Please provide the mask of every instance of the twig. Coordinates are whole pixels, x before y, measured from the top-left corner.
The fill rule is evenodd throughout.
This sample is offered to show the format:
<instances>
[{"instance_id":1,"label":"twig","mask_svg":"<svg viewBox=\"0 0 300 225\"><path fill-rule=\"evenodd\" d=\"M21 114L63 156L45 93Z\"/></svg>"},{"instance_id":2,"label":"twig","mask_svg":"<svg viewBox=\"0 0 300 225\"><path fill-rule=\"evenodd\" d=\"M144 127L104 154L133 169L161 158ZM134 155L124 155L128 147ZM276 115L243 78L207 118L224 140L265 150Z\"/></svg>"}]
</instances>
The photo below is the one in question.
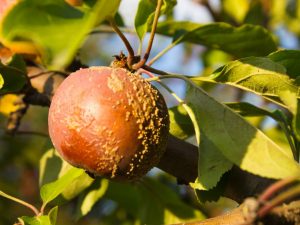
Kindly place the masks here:
<instances>
[{"instance_id":1,"label":"twig","mask_svg":"<svg viewBox=\"0 0 300 225\"><path fill-rule=\"evenodd\" d=\"M16 131L16 134L19 135L34 135L48 138L49 136L48 134L36 131L21 131L20 130Z\"/></svg>"},{"instance_id":2,"label":"twig","mask_svg":"<svg viewBox=\"0 0 300 225\"><path fill-rule=\"evenodd\" d=\"M299 195L300 195L300 185L295 185L297 186L292 187L275 197L270 201L265 204L258 212L257 214L259 218L262 218L274 208L280 204Z\"/></svg>"},{"instance_id":3,"label":"twig","mask_svg":"<svg viewBox=\"0 0 300 225\"><path fill-rule=\"evenodd\" d=\"M41 76L45 75L50 74L50 76L52 76L56 74L59 74L64 76L65 77L66 77L70 74L62 71L48 70L50 71L44 71L39 73L33 74L35 75L30 75L29 77L30 81L32 79L34 79Z\"/></svg>"},{"instance_id":4,"label":"twig","mask_svg":"<svg viewBox=\"0 0 300 225\"><path fill-rule=\"evenodd\" d=\"M289 184L296 181L298 177L291 177L286 179L280 180L273 184L264 191L258 198L259 202L263 203L269 199L273 195L278 191Z\"/></svg>"},{"instance_id":5,"label":"twig","mask_svg":"<svg viewBox=\"0 0 300 225\"><path fill-rule=\"evenodd\" d=\"M152 27L148 44L146 51L142 60L141 60L137 63L132 66L133 69L137 70L143 66L147 61L149 57L151 50L153 42L155 35L157 25L160 13L161 8L162 6L163 0L158 0L156 8L153 22Z\"/></svg>"},{"instance_id":6,"label":"twig","mask_svg":"<svg viewBox=\"0 0 300 225\"><path fill-rule=\"evenodd\" d=\"M142 65L144 66L140 67L150 72L161 75L168 75L170 74L164 71L159 70L151 67L147 65Z\"/></svg>"},{"instance_id":7,"label":"twig","mask_svg":"<svg viewBox=\"0 0 300 225\"><path fill-rule=\"evenodd\" d=\"M112 27L103 25L98 28L97 28L90 33L91 34L107 33L115 33L115 31ZM127 33L136 34L136 31L132 29L128 28L120 27L117 28L123 33Z\"/></svg>"},{"instance_id":8,"label":"twig","mask_svg":"<svg viewBox=\"0 0 300 225\"><path fill-rule=\"evenodd\" d=\"M122 32L118 27L113 18L110 18L109 21L111 25L114 30L119 36L122 40L125 45L128 52L128 64L130 67L132 63L134 58L134 51L131 45L128 40Z\"/></svg>"},{"instance_id":9,"label":"twig","mask_svg":"<svg viewBox=\"0 0 300 225\"><path fill-rule=\"evenodd\" d=\"M24 201L14 197L5 193L1 191L0 190L0 195L6 198L16 202L23 205L24 206L25 206L30 209L34 212L37 217L40 213L37 208L36 208L32 205Z\"/></svg>"}]
</instances>

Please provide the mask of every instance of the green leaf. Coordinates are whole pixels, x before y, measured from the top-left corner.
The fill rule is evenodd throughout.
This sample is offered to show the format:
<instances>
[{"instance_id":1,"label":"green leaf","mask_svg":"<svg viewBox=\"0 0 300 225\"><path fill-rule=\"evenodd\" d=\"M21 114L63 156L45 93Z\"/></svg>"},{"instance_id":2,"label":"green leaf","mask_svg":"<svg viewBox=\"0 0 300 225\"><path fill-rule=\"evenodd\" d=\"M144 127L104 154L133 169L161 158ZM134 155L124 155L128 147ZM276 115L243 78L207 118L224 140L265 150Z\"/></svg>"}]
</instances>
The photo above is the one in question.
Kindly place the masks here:
<instances>
[{"instance_id":1,"label":"green leaf","mask_svg":"<svg viewBox=\"0 0 300 225\"><path fill-rule=\"evenodd\" d=\"M247 24L239 27L234 27L225 23L213 23L205 25L189 22L184 22L169 21L160 23L157 28L158 33L169 36L173 36L174 40L179 43L185 41L206 46L209 47L222 50L239 58L250 56L264 56L276 50L277 46L271 34L261 26Z\"/></svg>"},{"instance_id":2,"label":"green leaf","mask_svg":"<svg viewBox=\"0 0 300 225\"><path fill-rule=\"evenodd\" d=\"M94 181L95 180L88 175L89 174L84 173L82 174L71 182L67 188L62 192L62 197L67 200L70 200L77 196L84 190L90 186Z\"/></svg>"},{"instance_id":3,"label":"green leaf","mask_svg":"<svg viewBox=\"0 0 300 225\"><path fill-rule=\"evenodd\" d=\"M40 190L40 194L44 204L46 204L53 200L54 199L63 192L65 191L65 190L73 181L84 173L84 170L76 168L72 168L61 177L57 180L53 182L43 185Z\"/></svg>"},{"instance_id":4,"label":"green leaf","mask_svg":"<svg viewBox=\"0 0 300 225\"><path fill-rule=\"evenodd\" d=\"M49 217L50 216L43 216L45 215L41 216L33 217L23 216L18 219L22 221L24 225L56 225L52 223L51 222L51 221Z\"/></svg>"},{"instance_id":5,"label":"green leaf","mask_svg":"<svg viewBox=\"0 0 300 225\"><path fill-rule=\"evenodd\" d=\"M194 189L203 190L209 190L215 187L221 178L223 174L232 168L233 163L223 155L221 150L211 141L205 136L205 132L201 131L201 135L199 151L198 168L198 177L195 183L190 184Z\"/></svg>"},{"instance_id":6,"label":"green leaf","mask_svg":"<svg viewBox=\"0 0 300 225\"><path fill-rule=\"evenodd\" d=\"M50 149L43 155L40 161L40 175L39 179L40 185L41 186L47 183L54 181L58 179L68 172L69 170L73 168L71 165L66 162L62 160L55 149ZM83 191L85 189L91 185L94 180L89 176L85 173L83 173L78 177L71 182L65 190L61 193L63 198L66 200L69 200L73 198Z\"/></svg>"},{"instance_id":7,"label":"green leaf","mask_svg":"<svg viewBox=\"0 0 300 225\"><path fill-rule=\"evenodd\" d=\"M154 180L149 179L145 179L142 184L138 190L140 192L142 201L140 205L139 216L142 224L171 224L183 222L195 219L200 220L206 217L199 211L195 209L181 201L177 194L166 186L159 182Z\"/></svg>"},{"instance_id":8,"label":"green leaf","mask_svg":"<svg viewBox=\"0 0 300 225\"><path fill-rule=\"evenodd\" d=\"M280 64L286 68L286 75L287 73L290 77L295 79L299 77L300 65L299 61L300 55L300 51L298 50L282 50L273 53L268 56L268 58L269 58L273 61Z\"/></svg>"},{"instance_id":9,"label":"green leaf","mask_svg":"<svg viewBox=\"0 0 300 225\"><path fill-rule=\"evenodd\" d=\"M83 216L90 212L90 211L97 201L103 197L107 190L109 185L109 181L105 179L102 179L100 183L100 187L99 187L96 189L89 191L85 196L80 204L81 204L77 217L77 219L78 219Z\"/></svg>"},{"instance_id":10,"label":"green leaf","mask_svg":"<svg viewBox=\"0 0 300 225\"><path fill-rule=\"evenodd\" d=\"M266 17L267 16L265 10L264 3L260 1L251 1L250 5L250 9L248 10L247 14L244 19L243 22L243 23L254 24L260 25L265 23Z\"/></svg>"},{"instance_id":11,"label":"green leaf","mask_svg":"<svg viewBox=\"0 0 300 225\"><path fill-rule=\"evenodd\" d=\"M193 208L182 201L176 193L161 182L153 180L150 178L144 178L141 182L132 184L115 182L110 181L108 189L105 195L107 198L117 202L121 207L126 209L132 216L140 221L138 224L171 224L178 222L188 221L196 218L199 220L204 219L204 215L200 211Z\"/></svg>"},{"instance_id":12,"label":"green leaf","mask_svg":"<svg viewBox=\"0 0 300 225\"><path fill-rule=\"evenodd\" d=\"M299 98L299 86L297 81L289 77L286 73L285 67L278 63L272 61L271 59L262 57L248 57L228 63L223 67L214 72L210 78L216 82L228 84L245 90L253 92L257 94L268 98L279 104L283 104L282 103L279 98L279 93L287 90L293 93L296 93Z\"/></svg>"},{"instance_id":13,"label":"green leaf","mask_svg":"<svg viewBox=\"0 0 300 225\"><path fill-rule=\"evenodd\" d=\"M51 225L55 225L57 220L58 208L58 206L53 207L49 212L48 215Z\"/></svg>"},{"instance_id":14,"label":"green leaf","mask_svg":"<svg viewBox=\"0 0 300 225\"><path fill-rule=\"evenodd\" d=\"M288 106L289 111L293 114L293 118L292 125L294 132L298 140L300 140L300 99L298 98L297 98L296 94L288 91L284 91L280 93L280 97L283 102Z\"/></svg>"},{"instance_id":15,"label":"green leaf","mask_svg":"<svg viewBox=\"0 0 300 225\"><path fill-rule=\"evenodd\" d=\"M15 67L11 66L5 65L0 62L0 94L12 93L13 92L18 92L23 88L26 83L26 74L21 70Z\"/></svg>"},{"instance_id":16,"label":"green leaf","mask_svg":"<svg viewBox=\"0 0 300 225\"><path fill-rule=\"evenodd\" d=\"M14 54L6 64L7 66L16 68L21 71L25 74L27 74L26 64L22 56L17 54Z\"/></svg>"},{"instance_id":17,"label":"green leaf","mask_svg":"<svg viewBox=\"0 0 300 225\"><path fill-rule=\"evenodd\" d=\"M297 95L293 92L288 91L290 90L286 90L281 92L280 91L279 96L283 102L284 102L286 106L288 106L289 111L294 115L296 115L297 111Z\"/></svg>"},{"instance_id":18,"label":"green leaf","mask_svg":"<svg viewBox=\"0 0 300 225\"><path fill-rule=\"evenodd\" d=\"M249 9L250 5L249 1L247 0L238 0L240 1L232 0L223 0L222 3L223 8L225 12L233 18L234 18L235 21L239 23L243 22L244 19Z\"/></svg>"},{"instance_id":19,"label":"green leaf","mask_svg":"<svg viewBox=\"0 0 300 225\"><path fill-rule=\"evenodd\" d=\"M137 184L133 184L121 182L109 181L109 186L106 193L105 192L105 197L112 200L116 202L123 208L132 215L135 216L137 211L141 208L139 206L140 202L140 198L139 194L137 190L138 189Z\"/></svg>"},{"instance_id":20,"label":"green leaf","mask_svg":"<svg viewBox=\"0 0 300 225\"><path fill-rule=\"evenodd\" d=\"M43 62L51 69L60 69L66 67L74 57L77 51L83 42L85 38L94 26L100 23L108 17L113 16L118 8L120 0L110 1L111 0L89 1L90 5L86 5L81 10L70 6L62 0L49 0L45 1L33 0L25 0L18 3L7 15L3 21L0 32L0 39L5 45L18 52L28 52L32 53L37 52L42 55Z\"/></svg>"},{"instance_id":21,"label":"green leaf","mask_svg":"<svg viewBox=\"0 0 300 225\"><path fill-rule=\"evenodd\" d=\"M249 117L264 116L268 116L277 120L276 116L270 112L264 109L258 107L249 103L245 102L234 102L232 103L225 103L226 105L237 113L243 116Z\"/></svg>"},{"instance_id":22,"label":"green leaf","mask_svg":"<svg viewBox=\"0 0 300 225\"><path fill-rule=\"evenodd\" d=\"M188 116L188 115L185 109L180 105L178 106L176 106L169 109L170 124L170 128L169 132L176 137L181 139L185 139L193 135L194 133L194 128L192 122Z\"/></svg>"},{"instance_id":23,"label":"green leaf","mask_svg":"<svg viewBox=\"0 0 300 225\"><path fill-rule=\"evenodd\" d=\"M281 130L285 133L281 133L282 139L287 138L284 140L289 142L289 146L285 145L284 141L276 142L280 147L281 149L285 151L288 156L292 159L293 159L293 151L295 152L296 147L294 146L292 133L289 119L284 115L284 113L279 110L276 110L271 112L260 108L253 105L249 103L243 102L239 102L241 103L227 103L225 104L236 112L243 116L250 117L257 117L268 116L277 121L281 128ZM280 94L281 98L282 94ZM272 140L274 140L273 137Z\"/></svg>"},{"instance_id":24,"label":"green leaf","mask_svg":"<svg viewBox=\"0 0 300 225\"><path fill-rule=\"evenodd\" d=\"M264 177L278 179L292 176L298 174L300 170L298 163L291 159L288 154L271 140L263 133L248 123L246 120L226 106L220 103L206 93L201 89L191 82L187 82L188 86L185 102L190 109L189 114L193 122L198 124L197 125L214 146L216 146L227 159L242 169L254 174Z\"/></svg>"},{"instance_id":25,"label":"green leaf","mask_svg":"<svg viewBox=\"0 0 300 225\"><path fill-rule=\"evenodd\" d=\"M140 0L135 18L135 28L137 33L140 40L143 40L144 36L149 29L151 28L154 17L157 1L149 0ZM163 4L162 6L160 15L161 15L170 11L171 11L178 1L174 0L163 0Z\"/></svg>"},{"instance_id":26,"label":"green leaf","mask_svg":"<svg viewBox=\"0 0 300 225\"><path fill-rule=\"evenodd\" d=\"M197 183L193 183L191 184L194 189L196 196L198 201L203 203L208 201L210 202L215 201L215 202L219 200L220 198L220 197L224 196L224 192L226 191L226 186L228 182L228 173L231 173L229 172L225 172L227 173L223 174L216 186L208 190L201 190L201 188L197 187ZM195 188L194 186L195 184Z\"/></svg>"},{"instance_id":27,"label":"green leaf","mask_svg":"<svg viewBox=\"0 0 300 225\"><path fill-rule=\"evenodd\" d=\"M41 186L45 184L53 181L57 179L58 179L59 175L63 165L63 161L59 156L55 150L56 149L51 149L47 151L46 151L40 160L39 177L39 185Z\"/></svg>"}]
</instances>

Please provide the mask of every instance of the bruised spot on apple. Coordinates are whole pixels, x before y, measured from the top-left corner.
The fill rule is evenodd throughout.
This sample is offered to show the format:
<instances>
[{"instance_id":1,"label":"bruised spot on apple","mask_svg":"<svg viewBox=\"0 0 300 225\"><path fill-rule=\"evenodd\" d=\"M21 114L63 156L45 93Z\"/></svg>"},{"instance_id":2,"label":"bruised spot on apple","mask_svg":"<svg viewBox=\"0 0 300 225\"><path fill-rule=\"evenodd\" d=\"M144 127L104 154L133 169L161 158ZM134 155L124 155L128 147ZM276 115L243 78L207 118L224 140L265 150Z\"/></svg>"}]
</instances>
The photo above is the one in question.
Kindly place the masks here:
<instances>
[{"instance_id":1,"label":"bruised spot on apple","mask_svg":"<svg viewBox=\"0 0 300 225\"><path fill-rule=\"evenodd\" d=\"M74 72L59 86L52 100L48 117L50 137L55 147L63 158L74 166L82 168L91 174L121 180L133 180L142 176L158 163L166 148L169 126L169 120L168 111L164 100L159 91L139 75L121 68L99 67L92 67Z\"/></svg>"}]
</instances>

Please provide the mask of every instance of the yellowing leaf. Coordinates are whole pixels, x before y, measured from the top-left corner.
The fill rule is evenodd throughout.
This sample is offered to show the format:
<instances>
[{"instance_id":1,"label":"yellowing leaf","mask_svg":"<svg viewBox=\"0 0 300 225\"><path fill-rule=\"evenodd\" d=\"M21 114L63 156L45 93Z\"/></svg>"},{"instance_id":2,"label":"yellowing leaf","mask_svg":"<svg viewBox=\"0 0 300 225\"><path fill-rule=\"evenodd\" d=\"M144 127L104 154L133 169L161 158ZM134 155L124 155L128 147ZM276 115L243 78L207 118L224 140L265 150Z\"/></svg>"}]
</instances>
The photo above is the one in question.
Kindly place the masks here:
<instances>
[{"instance_id":1,"label":"yellowing leaf","mask_svg":"<svg viewBox=\"0 0 300 225\"><path fill-rule=\"evenodd\" d=\"M7 116L8 115L12 112L17 110L18 108L18 106L14 104L15 102L18 98L18 96L13 94L7 94L0 98L0 113L1 113Z\"/></svg>"},{"instance_id":2,"label":"yellowing leaf","mask_svg":"<svg viewBox=\"0 0 300 225\"><path fill-rule=\"evenodd\" d=\"M249 9L250 3L248 0L237 0L239 1L233 0L223 0L223 7L227 14L234 18L237 22L242 23Z\"/></svg>"},{"instance_id":3,"label":"yellowing leaf","mask_svg":"<svg viewBox=\"0 0 300 225\"><path fill-rule=\"evenodd\" d=\"M0 90L2 88L4 84L4 80L1 74L0 75Z\"/></svg>"}]
</instances>

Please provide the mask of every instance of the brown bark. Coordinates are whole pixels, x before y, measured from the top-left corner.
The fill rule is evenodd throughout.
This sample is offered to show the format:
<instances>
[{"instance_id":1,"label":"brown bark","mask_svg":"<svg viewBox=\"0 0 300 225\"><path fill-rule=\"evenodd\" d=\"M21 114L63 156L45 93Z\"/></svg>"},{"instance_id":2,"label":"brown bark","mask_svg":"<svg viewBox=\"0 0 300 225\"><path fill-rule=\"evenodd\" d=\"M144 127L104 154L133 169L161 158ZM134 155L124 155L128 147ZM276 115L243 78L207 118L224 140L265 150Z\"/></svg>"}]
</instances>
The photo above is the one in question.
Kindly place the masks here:
<instances>
[{"instance_id":1,"label":"brown bark","mask_svg":"<svg viewBox=\"0 0 300 225\"><path fill-rule=\"evenodd\" d=\"M247 211L244 204L232 211L223 215L201 221L188 222L177 224L175 225L254 225L258 224L265 225L300 225L300 211L299 209L300 205L300 201L295 201L285 205L279 206L273 209L269 215L262 219L259 224L256 220L255 210L252 215L247 214Z\"/></svg>"}]
</instances>

